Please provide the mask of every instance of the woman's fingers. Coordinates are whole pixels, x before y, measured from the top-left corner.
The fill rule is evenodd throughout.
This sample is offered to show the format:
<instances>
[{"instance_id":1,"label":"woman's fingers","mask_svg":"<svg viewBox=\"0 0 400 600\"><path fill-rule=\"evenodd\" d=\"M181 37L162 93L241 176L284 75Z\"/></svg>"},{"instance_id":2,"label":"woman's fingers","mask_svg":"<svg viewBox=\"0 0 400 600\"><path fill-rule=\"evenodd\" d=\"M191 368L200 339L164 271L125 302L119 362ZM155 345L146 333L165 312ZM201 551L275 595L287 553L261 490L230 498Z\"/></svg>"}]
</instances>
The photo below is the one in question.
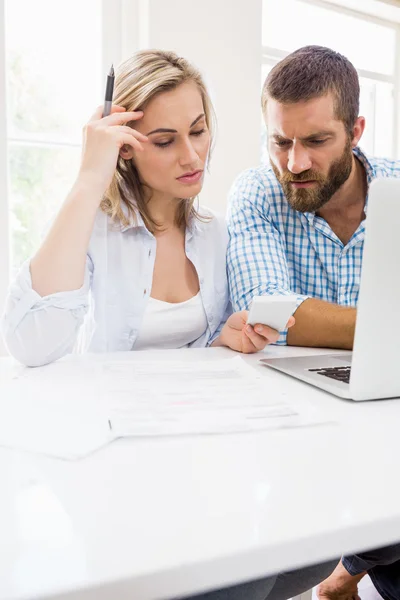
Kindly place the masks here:
<instances>
[{"instance_id":1,"label":"woman's fingers","mask_svg":"<svg viewBox=\"0 0 400 600\"><path fill-rule=\"evenodd\" d=\"M119 139L119 143L121 150L124 145L127 145L132 147L137 150L141 151L145 150L144 149L140 141L135 138L132 134L130 134L122 133Z\"/></svg>"},{"instance_id":2,"label":"woman's fingers","mask_svg":"<svg viewBox=\"0 0 400 600\"><path fill-rule=\"evenodd\" d=\"M95 111L89 120L89 122L97 121L101 119L102 119L103 115L104 107L103 105L97 107ZM112 105L111 112L111 114L115 113L119 113L126 112L126 109L118 105Z\"/></svg>"},{"instance_id":3,"label":"woman's fingers","mask_svg":"<svg viewBox=\"0 0 400 600\"><path fill-rule=\"evenodd\" d=\"M119 126L118 125L118 130L122 133L124 133L132 135L137 139L143 142L147 142L149 138L138 131L127 126L121 126L123 125Z\"/></svg>"},{"instance_id":4,"label":"woman's fingers","mask_svg":"<svg viewBox=\"0 0 400 600\"><path fill-rule=\"evenodd\" d=\"M101 125L107 125L111 126L116 125L123 125L128 122L132 121L136 121L143 117L143 111L126 111L124 112L117 112L101 119Z\"/></svg>"},{"instance_id":5,"label":"woman's fingers","mask_svg":"<svg viewBox=\"0 0 400 600\"><path fill-rule=\"evenodd\" d=\"M103 113L104 107L102 106L98 106L94 113L92 115L89 120L89 122L93 122L98 120L101 119Z\"/></svg>"}]
</instances>

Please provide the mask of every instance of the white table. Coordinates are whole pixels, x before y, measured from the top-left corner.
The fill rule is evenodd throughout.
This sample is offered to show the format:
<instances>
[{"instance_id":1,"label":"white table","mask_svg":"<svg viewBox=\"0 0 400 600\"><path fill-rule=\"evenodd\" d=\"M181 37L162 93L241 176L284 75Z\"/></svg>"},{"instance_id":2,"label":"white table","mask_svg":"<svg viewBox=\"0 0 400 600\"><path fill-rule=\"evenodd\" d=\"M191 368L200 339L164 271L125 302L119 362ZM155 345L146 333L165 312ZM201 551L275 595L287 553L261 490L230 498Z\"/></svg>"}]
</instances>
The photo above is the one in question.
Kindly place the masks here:
<instances>
[{"instance_id":1,"label":"white table","mask_svg":"<svg viewBox=\"0 0 400 600\"><path fill-rule=\"evenodd\" d=\"M251 434L120 440L81 461L68 462L0 448L0 598L9 600L41 598L87 600L147 600L164 599L223 586L362 549L398 541L400 537L400 486L398 473L400 450L400 400L359 403L342 400L256 364L261 355L245 357L264 374L266 390L278 380L293 406L315 405L336 423L298 429L268 431ZM232 355L227 349L164 351L165 359L205 360ZM316 353L310 349L268 348L267 355ZM123 353L125 360L140 360L143 353ZM1 359L0 368L8 369L8 359Z\"/></svg>"}]
</instances>

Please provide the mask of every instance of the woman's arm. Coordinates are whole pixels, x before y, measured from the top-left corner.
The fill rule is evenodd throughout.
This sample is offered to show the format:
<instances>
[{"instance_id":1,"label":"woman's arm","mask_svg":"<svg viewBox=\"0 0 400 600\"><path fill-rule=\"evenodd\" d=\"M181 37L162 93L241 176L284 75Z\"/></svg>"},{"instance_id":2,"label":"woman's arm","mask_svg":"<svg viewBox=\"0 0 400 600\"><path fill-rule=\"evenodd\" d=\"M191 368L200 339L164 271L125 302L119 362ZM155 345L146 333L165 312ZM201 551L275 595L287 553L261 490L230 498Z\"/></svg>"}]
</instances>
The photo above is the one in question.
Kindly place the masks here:
<instances>
[{"instance_id":1,"label":"woman's arm","mask_svg":"<svg viewBox=\"0 0 400 600\"><path fill-rule=\"evenodd\" d=\"M29 267L29 263L24 264L8 294L5 311L1 324L1 328L6 346L11 355L26 366L39 366L52 362L73 351L79 332L88 308L90 283L92 274L92 265L89 256L86 262L84 286L77 290L57 293L43 298L32 289Z\"/></svg>"},{"instance_id":2,"label":"woman's arm","mask_svg":"<svg viewBox=\"0 0 400 600\"><path fill-rule=\"evenodd\" d=\"M140 142L147 141L144 135L122 124L142 117L142 112L126 112L123 108L114 106L111 116L101 118L103 108L99 107L84 129L83 157L77 181L70 192L44 242L31 261L32 288L41 296L47 296L54 293L78 289L83 285L86 256L97 210L114 174L120 149L125 143L142 150Z\"/></svg>"},{"instance_id":3,"label":"woman's arm","mask_svg":"<svg viewBox=\"0 0 400 600\"><path fill-rule=\"evenodd\" d=\"M73 349L88 306L88 293L90 288L93 266L87 252L96 214L103 196L112 180L121 146L126 143L141 151L141 143L148 138L128 127L119 124L142 117L142 113L128 113L120 107L113 107L113 113L108 117L101 119L102 110L101 106L84 129L84 144L82 162L77 180L61 209L44 242L30 263L23 266L8 294L4 316L1 324L4 338L9 351L19 361L30 366L37 366L56 360Z\"/></svg>"}]
</instances>

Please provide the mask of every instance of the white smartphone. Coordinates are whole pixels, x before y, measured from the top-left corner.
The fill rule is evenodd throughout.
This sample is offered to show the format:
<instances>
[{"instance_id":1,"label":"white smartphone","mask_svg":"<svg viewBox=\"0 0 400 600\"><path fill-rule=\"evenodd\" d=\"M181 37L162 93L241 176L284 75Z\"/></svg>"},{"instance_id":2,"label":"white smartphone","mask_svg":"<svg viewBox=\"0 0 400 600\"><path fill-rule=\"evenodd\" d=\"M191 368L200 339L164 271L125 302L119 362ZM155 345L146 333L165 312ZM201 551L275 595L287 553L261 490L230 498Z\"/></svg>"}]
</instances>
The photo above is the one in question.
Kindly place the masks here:
<instances>
[{"instance_id":1,"label":"white smartphone","mask_svg":"<svg viewBox=\"0 0 400 600\"><path fill-rule=\"evenodd\" d=\"M289 319L295 310L297 305L298 297L294 295L286 295L288 296L279 295L267 296L256 296L253 298L248 317L247 323L254 326L259 323L266 325L278 331L284 330Z\"/></svg>"}]
</instances>

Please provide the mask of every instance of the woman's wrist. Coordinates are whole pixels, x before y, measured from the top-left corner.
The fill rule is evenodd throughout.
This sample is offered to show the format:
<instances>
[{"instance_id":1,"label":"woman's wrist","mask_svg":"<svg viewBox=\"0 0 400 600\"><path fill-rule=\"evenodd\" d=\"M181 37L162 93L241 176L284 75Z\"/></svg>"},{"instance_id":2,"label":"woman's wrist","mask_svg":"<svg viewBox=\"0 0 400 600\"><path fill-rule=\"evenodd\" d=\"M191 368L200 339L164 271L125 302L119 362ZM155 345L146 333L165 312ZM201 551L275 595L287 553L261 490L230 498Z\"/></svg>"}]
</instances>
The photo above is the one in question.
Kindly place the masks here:
<instances>
[{"instance_id":1,"label":"woman's wrist","mask_svg":"<svg viewBox=\"0 0 400 600\"><path fill-rule=\"evenodd\" d=\"M101 180L95 173L81 172L75 182L71 191L75 195L83 196L86 202L93 202L98 207L100 204L106 190L104 184Z\"/></svg>"}]
</instances>

